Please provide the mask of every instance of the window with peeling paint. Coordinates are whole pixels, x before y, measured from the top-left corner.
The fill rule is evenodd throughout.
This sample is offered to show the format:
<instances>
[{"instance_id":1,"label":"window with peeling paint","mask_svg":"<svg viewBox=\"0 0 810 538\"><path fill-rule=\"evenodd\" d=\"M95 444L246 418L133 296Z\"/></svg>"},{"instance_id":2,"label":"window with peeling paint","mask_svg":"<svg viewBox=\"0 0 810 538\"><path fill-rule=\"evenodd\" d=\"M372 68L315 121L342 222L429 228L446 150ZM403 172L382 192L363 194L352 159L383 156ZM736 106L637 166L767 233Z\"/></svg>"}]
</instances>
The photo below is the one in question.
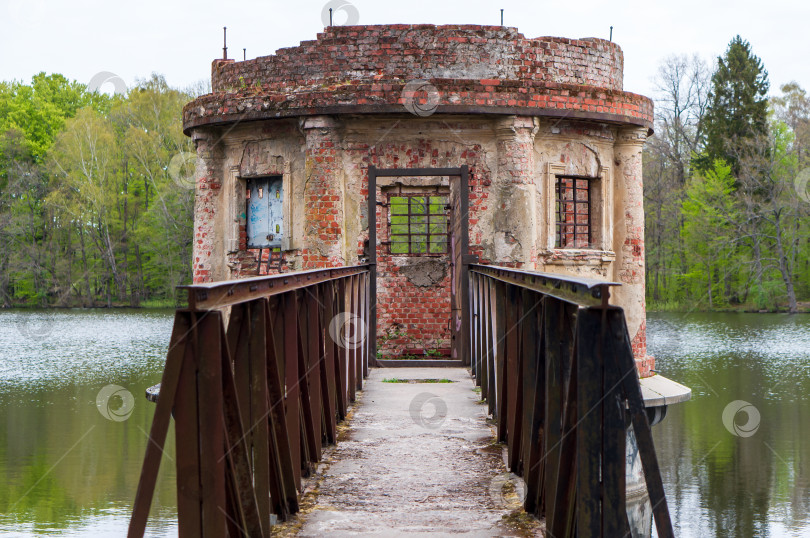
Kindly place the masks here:
<instances>
[{"instance_id":1,"label":"window with peeling paint","mask_svg":"<svg viewBox=\"0 0 810 538\"><path fill-rule=\"evenodd\" d=\"M284 232L283 213L283 181L281 177L264 177L247 179L246 201L247 205L246 218L247 248L280 248Z\"/></svg>"},{"instance_id":2,"label":"window with peeling paint","mask_svg":"<svg viewBox=\"0 0 810 538\"><path fill-rule=\"evenodd\" d=\"M425 194L389 194L389 252L394 255L435 255L446 254L448 250L448 220L446 207L448 202L447 195Z\"/></svg>"}]
</instances>

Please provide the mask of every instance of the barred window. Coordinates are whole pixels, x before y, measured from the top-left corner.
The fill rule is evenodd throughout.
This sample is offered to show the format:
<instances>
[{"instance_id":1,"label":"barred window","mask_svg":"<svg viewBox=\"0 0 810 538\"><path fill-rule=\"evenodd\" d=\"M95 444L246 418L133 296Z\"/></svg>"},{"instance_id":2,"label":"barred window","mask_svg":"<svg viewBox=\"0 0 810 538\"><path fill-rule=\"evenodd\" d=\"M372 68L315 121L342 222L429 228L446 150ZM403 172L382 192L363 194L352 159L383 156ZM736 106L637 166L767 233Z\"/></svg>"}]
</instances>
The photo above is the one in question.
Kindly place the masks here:
<instances>
[{"instance_id":1,"label":"barred window","mask_svg":"<svg viewBox=\"0 0 810 538\"><path fill-rule=\"evenodd\" d=\"M596 178L590 178L578 176L556 176L556 248L590 248L592 243L591 184Z\"/></svg>"},{"instance_id":2,"label":"barred window","mask_svg":"<svg viewBox=\"0 0 810 538\"><path fill-rule=\"evenodd\" d=\"M389 199L389 237L391 254L406 255L446 254L448 250L448 219L446 211L447 201L447 196L419 194L390 194Z\"/></svg>"}]
</instances>

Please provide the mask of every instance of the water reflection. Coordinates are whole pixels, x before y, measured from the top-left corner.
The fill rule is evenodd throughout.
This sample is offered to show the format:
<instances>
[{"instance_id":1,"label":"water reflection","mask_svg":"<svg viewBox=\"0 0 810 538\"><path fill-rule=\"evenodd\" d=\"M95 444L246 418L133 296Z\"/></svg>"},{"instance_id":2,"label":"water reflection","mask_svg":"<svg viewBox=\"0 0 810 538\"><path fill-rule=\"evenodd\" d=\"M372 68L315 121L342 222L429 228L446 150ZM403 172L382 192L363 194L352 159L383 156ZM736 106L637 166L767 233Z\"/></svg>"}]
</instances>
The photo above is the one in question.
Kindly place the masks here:
<instances>
[{"instance_id":1,"label":"water reflection","mask_svg":"<svg viewBox=\"0 0 810 538\"><path fill-rule=\"evenodd\" d=\"M683 536L777 537L810 535L810 429L806 428L810 414L810 316L768 314L648 314L648 345L662 374L691 387L693 391L692 401L671 407L665 421L653 429L676 535ZM737 399L751 404L759 414L758 428L754 428L753 414L729 408L725 426L722 412Z\"/></svg>"},{"instance_id":2,"label":"water reflection","mask_svg":"<svg viewBox=\"0 0 810 538\"><path fill-rule=\"evenodd\" d=\"M0 312L0 502L0 534L15 536L102 536L125 535L154 407L143 399L143 389L159 381L171 329L171 312L94 311L14 312ZM810 417L810 316L755 314L649 314L648 323L649 346L663 374L693 388L693 401L672 407L663 423L653 429L677 536L777 537L810 535L810 428L805 428ZM164 457L148 529L150 536L177 535L173 465ZM122 386L134 395L132 415L120 422L104 418L95 404L100 390L111 383ZM725 407L736 399L751 403L760 413L759 426L751 437L737 436L724 426L722 418ZM173 433L170 428L167 453L173 454ZM747 415L738 413L737 425L745 425Z\"/></svg>"},{"instance_id":3,"label":"water reflection","mask_svg":"<svg viewBox=\"0 0 810 538\"><path fill-rule=\"evenodd\" d=\"M3 485L0 489L0 534L16 536L104 536L125 535L154 408L143 396L145 388L159 381L171 330L172 312L101 311L0 312L0 471ZM174 478L170 462L166 459L161 469L148 534L156 536L176 534ZM103 416L96 404L99 391L110 384L120 385L133 395L131 414ZM108 398L109 410L121 412L124 393L118 392ZM170 432L167 453L173 454L173 437Z\"/></svg>"}]
</instances>

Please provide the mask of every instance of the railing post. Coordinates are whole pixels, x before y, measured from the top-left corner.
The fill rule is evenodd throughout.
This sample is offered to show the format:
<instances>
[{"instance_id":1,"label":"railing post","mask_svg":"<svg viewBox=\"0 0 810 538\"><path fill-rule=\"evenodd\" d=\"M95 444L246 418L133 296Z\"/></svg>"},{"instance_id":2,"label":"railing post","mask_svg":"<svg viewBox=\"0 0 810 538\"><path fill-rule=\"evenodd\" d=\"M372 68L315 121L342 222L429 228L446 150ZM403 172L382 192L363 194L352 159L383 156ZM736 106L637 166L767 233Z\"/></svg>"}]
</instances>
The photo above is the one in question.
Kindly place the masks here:
<instances>
[{"instance_id":1,"label":"railing post","mask_svg":"<svg viewBox=\"0 0 810 538\"><path fill-rule=\"evenodd\" d=\"M545 313L546 377L546 419L547 423L544 452L546 465L544 494L546 526L552 536L571 536L573 528L575 479L574 475L576 431L572 428L576 422L575 405L577 393L576 380L571 374L571 358L573 334L571 330L571 308L562 301L552 298L547 298Z\"/></svg>"},{"instance_id":2,"label":"railing post","mask_svg":"<svg viewBox=\"0 0 810 538\"><path fill-rule=\"evenodd\" d=\"M176 404L179 386L188 381L181 376L184 364L191 351L190 344L192 325L190 312L176 312L165 366L161 382L163 398L158 400L145 452L144 461L135 499L127 538L140 538L144 534L156 483L163 449L168 431L172 409Z\"/></svg>"},{"instance_id":3,"label":"railing post","mask_svg":"<svg viewBox=\"0 0 810 538\"><path fill-rule=\"evenodd\" d=\"M337 392L336 379L337 345L330 331L330 327L335 315L335 293L334 282L329 281L323 285L322 297L324 306L323 313L323 327L321 331L324 335L325 357L324 367L322 371L322 383L325 388L326 399L324 403L326 416L325 420L328 443L333 443L337 442L337 413L336 406Z\"/></svg>"},{"instance_id":4,"label":"railing post","mask_svg":"<svg viewBox=\"0 0 810 538\"><path fill-rule=\"evenodd\" d=\"M290 515L298 511L298 505L295 469L290 431L287 421L287 408L285 382L285 342L284 338L285 328L282 316L286 299L282 296L275 296L265 302L268 326L267 333L269 338L267 359L270 416L273 427L274 459L270 469L274 474L274 490L277 494L272 496L275 512L282 520L286 520Z\"/></svg>"},{"instance_id":5,"label":"railing post","mask_svg":"<svg viewBox=\"0 0 810 538\"><path fill-rule=\"evenodd\" d=\"M307 433L309 437L309 444L310 460L314 462L320 461L322 452L322 441L321 368L323 352L319 345L321 341L319 336L318 311L320 302L316 287L305 288L304 301L306 305L306 321L301 326L302 343L305 349L303 379L306 395L304 416L307 421Z\"/></svg>"},{"instance_id":6,"label":"railing post","mask_svg":"<svg viewBox=\"0 0 810 538\"><path fill-rule=\"evenodd\" d=\"M220 312L207 312L198 317L198 340L197 355L199 359L197 406L199 410L199 433L200 473L202 504L202 522L203 536L222 536L226 534L225 471L224 450L225 444L223 412L224 404L223 399L221 317Z\"/></svg>"},{"instance_id":7,"label":"railing post","mask_svg":"<svg viewBox=\"0 0 810 538\"><path fill-rule=\"evenodd\" d=\"M338 408L339 416L342 421L345 418L348 411L348 383L347 379L348 369L348 361L347 348L338 341L338 360L336 374L336 381L338 393ZM336 312L343 313L346 311L346 284L345 279L340 279L337 283L337 295Z\"/></svg>"},{"instance_id":8,"label":"railing post","mask_svg":"<svg viewBox=\"0 0 810 538\"><path fill-rule=\"evenodd\" d=\"M184 356L182 370L175 399L174 412L176 431L175 440L178 524L190 536L202 536L203 522L202 524L201 484L199 455L199 428L197 376L198 363L196 358L199 347L198 337L199 329L197 322L199 315L191 312L190 326L191 336Z\"/></svg>"},{"instance_id":9,"label":"railing post","mask_svg":"<svg viewBox=\"0 0 810 538\"><path fill-rule=\"evenodd\" d=\"M602 419L603 409L602 386L603 366L601 354L601 344L599 312L587 309L580 309L577 315L576 334L577 417L576 448L577 457L576 472L576 495L577 531L587 536L604 536L601 531L601 486L600 473L608 470L603 465L603 438Z\"/></svg>"},{"instance_id":10,"label":"railing post","mask_svg":"<svg viewBox=\"0 0 810 538\"><path fill-rule=\"evenodd\" d=\"M506 394L506 415L504 419L507 430L507 463L511 472L519 473L519 460L522 423L521 412L523 387L520 381L521 360L520 353L521 325L520 321L523 315L521 296L516 286L506 285L507 299L506 339L505 378L507 387Z\"/></svg>"},{"instance_id":11,"label":"railing post","mask_svg":"<svg viewBox=\"0 0 810 538\"><path fill-rule=\"evenodd\" d=\"M496 403L498 396L496 366L498 333L497 306L497 286L495 281L487 277L488 287L488 330L487 363L486 367L488 380L487 385L487 395L488 411L491 416L498 417L496 413L497 409Z\"/></svg>"},{"instance_id":12,"label":"railing post","mask_svg":"<svg viewBox=\"0 0 810 538\"><path fill-rule=\"evenodd\" d=\"M472 375L476 378L476 384L480 386L481 382L481 370L480 366L481 360L481 340L480 336L481 331L480 284L480 279L478 274L472 273L469 276L470 284L471 310L470 315L471 319L470 328L471 356L470 362Z\"/></svg>"},{"instance_id":13,"label":"railing post","mask_svg":"<svg viewBox=\"0 0 810 538\"><path fill-rule=\"evenodd\" d=\"M506 400L508 388L506 373L506 336L510 329L507 319L506 290L506 284L499 281L495 283L495 321L495 350L494 365L495 381L495 405L497 421L498 442L507 442L507 407Z\"/></svg>"},{"instance_id":14,"label":"railing post","mask_svg":"<svg viewBox=\"0 0 810 538\"><path fill-rule=\"evenodd\" d=\"M283 341L284 349L284 367L286 394L285 402L286 418L296 489L301 491L301 471L302 467L301 450L301 412L300 405L301 393L299 384L300 380L298 364L298 309L297 292L293 291L283 295L283 311L284 337Z\"/></svg>"},{"instance_id":15,"label":"railing post","mask_svg":"<svg viewBox=\"0 0 810 538\"><path fill-rule=\"evenodd\" d=\"M545 428L545 352L543 328L543 318L544 300L540 294L526 289L522 289L524 312L521 329L523 358L521 374L523 386L522 465L522 475L526 484L526 494L523 506L527 512L539 515L540 511L544 468L542 454L544 440L541 433Z\"/></svg>"},{"instance_id":16,"label":"railing post","mask_svg":"<svg viewBox=\"0 0 810 538\"><path fill-rule=\"evenodd\" d=\"M348 280L348 305L345 330L352 330L353 334L349 336L347 340L348 354L348 390L349 402L354 402L356 398L355 392L358 388L360 384L358 379L361 375L359 367L358 356L358 346L356 341L357 335L356 333L359 329L356 324L357 320L356 314L357 310L358 294L358 288L356 278L352 276Z\"/></svg>"}]
</instances>

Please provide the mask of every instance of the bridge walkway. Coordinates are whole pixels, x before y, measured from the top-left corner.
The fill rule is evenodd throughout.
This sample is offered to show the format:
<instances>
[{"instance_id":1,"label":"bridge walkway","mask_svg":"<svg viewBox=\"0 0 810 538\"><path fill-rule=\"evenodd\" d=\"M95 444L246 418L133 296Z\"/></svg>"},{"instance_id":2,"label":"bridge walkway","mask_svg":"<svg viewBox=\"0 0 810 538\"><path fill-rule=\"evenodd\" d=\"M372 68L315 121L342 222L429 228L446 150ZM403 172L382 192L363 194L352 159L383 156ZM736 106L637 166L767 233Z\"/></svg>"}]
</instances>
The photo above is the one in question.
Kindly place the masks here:
<instances>
[{"instance_id":1,"label":"bridge walkway","mask_svg":"<svg viewBox=\"0 0 810 538\"><path fill-rule=\"evenodd\" d=\"M496 443L495 428L487 419L487 407L466 368L373 368L338 443L324 458L324 462L309 482L299 517L288 524L293 527L303 524L298 536L337 537L351 535L374 536L410 536L448 534L459 536L534 536L541 523L526 516L521 504L522 482L507 471L504 462L504 445Z\"/></svg>"}]
</instances>

